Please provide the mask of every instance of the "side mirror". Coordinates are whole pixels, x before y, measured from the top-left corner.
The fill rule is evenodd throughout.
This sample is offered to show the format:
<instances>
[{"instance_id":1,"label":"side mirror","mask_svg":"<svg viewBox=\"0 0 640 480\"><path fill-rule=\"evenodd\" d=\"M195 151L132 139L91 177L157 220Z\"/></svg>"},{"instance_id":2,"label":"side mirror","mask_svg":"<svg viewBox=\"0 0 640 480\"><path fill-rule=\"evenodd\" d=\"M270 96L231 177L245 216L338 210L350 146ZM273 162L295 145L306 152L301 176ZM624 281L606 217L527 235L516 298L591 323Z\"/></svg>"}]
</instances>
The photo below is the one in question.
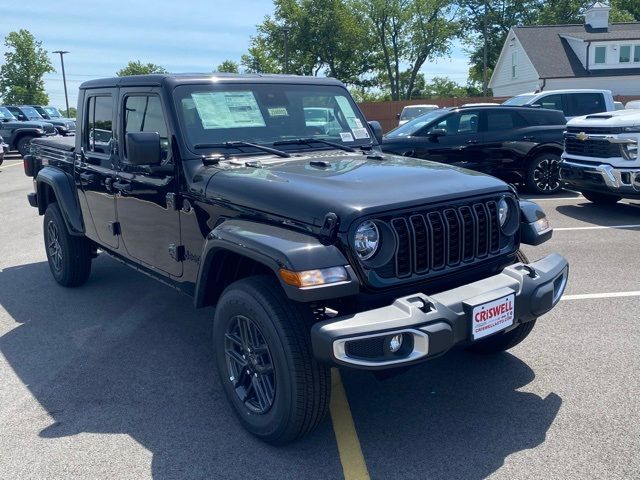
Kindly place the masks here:
<instances>
[{"instance_id":1,"label":"side mirror","mask_svg":"<svg viewBox=\"0 0 640 480\"><path fill-rule=\"evenodd\" d=\"M160 137L158 132L131 132L126 134L126 158L123 158L123 163L134 165L158 165L161 161Z\"/></svg>"},{"instance_id":2,"label":"side mirror","mask_svg":"<svg viewBox=\"0 0 640 480\"><path fill-rule=\"evenodd\" d=\"M447 134L447 130L443 128L437 128L429 131L428 134L429 136L434 137L444 136Z\"/></svg>"},{"instance_id":3,"label":"side mirror","mask_svg":"<svg viewBox=\"0 0 640 480\"><path fill-rule=\"evenodd\" d=\"M400 115L402 114L398 113L396 115L396 119L400 120L398 119L400 119Z\"/></svg>"},{"instance_id":4,"label":"side mirror","mask_svg":"<svg viewBox=\"0 0 640 480\"><path fill-rule=\"evenodd\" d=\"M378 121L370 121L368 123L370 127L373 132L378 144L382 144L383 138L383 129L381 125Z\"/></svg>"}]
</instances>

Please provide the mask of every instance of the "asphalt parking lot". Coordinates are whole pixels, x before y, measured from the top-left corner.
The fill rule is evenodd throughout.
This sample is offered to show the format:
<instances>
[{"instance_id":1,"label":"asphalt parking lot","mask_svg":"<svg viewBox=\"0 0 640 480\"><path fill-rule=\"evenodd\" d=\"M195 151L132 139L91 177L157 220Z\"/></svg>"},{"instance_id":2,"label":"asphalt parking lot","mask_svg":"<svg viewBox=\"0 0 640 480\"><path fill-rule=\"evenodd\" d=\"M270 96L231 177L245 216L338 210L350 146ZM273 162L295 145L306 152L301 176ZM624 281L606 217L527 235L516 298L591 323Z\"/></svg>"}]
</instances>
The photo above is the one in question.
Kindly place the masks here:
<instances>
[{"instance_id":1,"label":"asphalt parking lot","mask_svg":"<svg viewBox=\"0 0 640 480\"><path fill-rule=\"evenodd\" d=\"M640 258L640 203L627 202L607 207L596 206L570 191L540 201L556 229L553 240L539 247L523 248L531 260L557 250L570 260L571 276L564 301L538 324L528 339L510 352L487 358L458 351L383 382L366 373L341 371L347 401L341 406L332 405L333 420L342 425L345 414L353 419L354 431L335 430L329 417L314 434L284 449L267 446L246 433L235 419L216 378L208 334L212 310L194 310L190 299L102 255L94 262L92 275L86 286L71 291L58 286L50 276L42 241L42 220L25 199L32 186L16 156L10 156L0 168L0 478L197 478L328 479L339 478L482 479L623 479L640 478Z\"/></svg>"}]
</instances>

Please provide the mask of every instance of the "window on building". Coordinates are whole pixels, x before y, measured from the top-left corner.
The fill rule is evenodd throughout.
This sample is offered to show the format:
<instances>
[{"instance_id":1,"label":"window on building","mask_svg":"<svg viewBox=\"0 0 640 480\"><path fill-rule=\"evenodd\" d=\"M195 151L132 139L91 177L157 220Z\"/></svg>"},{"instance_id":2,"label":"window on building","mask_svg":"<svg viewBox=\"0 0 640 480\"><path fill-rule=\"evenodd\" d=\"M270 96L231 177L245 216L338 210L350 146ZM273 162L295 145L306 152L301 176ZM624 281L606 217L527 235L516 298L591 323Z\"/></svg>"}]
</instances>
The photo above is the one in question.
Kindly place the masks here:
<instances>
[{"instance_id":1,"label":"window on building","mask_svg":"<svg viewBox=\"0 0 640 480\"><path fill-rule=\"evenodd\" d=\"M633 61L636 62L640 62L640 45L635 45L634 50L634 54Z\"/></svg>"},{"instance_id":2,"label":"window on building","mask_svg":"<svg viewBox=\"0 0 640 480\"><path fill-rule=\"evenodd\" d=\"M607 47L605 46L599 46L595 47L595 64L602 64L606 63L606 53Z\"/></svg>"},{"instance_id":3,"label":"window on building","mask_svg":"<svg viewBox=\"0 0 640 480\"><path fill-rule=\"evenodd\" d=\"M517 51L513 51L512 54L511 58L512 62L512 78L517 78L517 64L518 62Z\"/></svg>"},{"instance_id":4,"label":"window on building","mask_svg":"<svg viewBox=\"0 0 640 480\"><path fill-rule=\"evenodd\" d=\"M629 45L624 45L620 47L619 59L620 63L629 63L631 58L631 46Z\"/></svg>"}]
</instances>

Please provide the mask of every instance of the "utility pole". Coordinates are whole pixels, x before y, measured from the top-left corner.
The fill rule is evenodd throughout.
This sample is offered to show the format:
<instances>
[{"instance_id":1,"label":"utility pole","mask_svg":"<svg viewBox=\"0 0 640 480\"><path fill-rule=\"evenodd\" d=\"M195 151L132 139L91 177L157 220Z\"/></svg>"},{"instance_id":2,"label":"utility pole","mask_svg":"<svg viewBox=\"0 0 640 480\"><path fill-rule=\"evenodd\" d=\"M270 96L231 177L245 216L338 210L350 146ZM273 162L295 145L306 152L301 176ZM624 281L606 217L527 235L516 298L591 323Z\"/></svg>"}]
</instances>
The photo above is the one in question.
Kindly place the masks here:
<instances>
[{"instance_id":1,"label":"utility pole","mask_svg":"<svg viewBox=\"0 0 640 480\"><path fill-rule=\"evenodd\" d=\"M54 51L51 53L58 53L60 56L63 78L64 91L65 95L66 111L66 117L68 118L70 117L68 97L67 90L66 77L65 73L64 60L63 55L69 53L68 51L64 51L60 50L58 51Z\"/></svg>"},{"instance_id":2,"label":"utility pole","mask_svg":"<svg viewBox=\"0 0 640 480\"><path fill-rule=\"evenodd\" d=\"M487 75L488 53L487 28L487 0L485 0L484 5L484 11L483 34L484 39L483 58L483 96L487 97Z\"/></svg>"},{"instance_id":3,"label":"utility pole","mask_svg":"<svg viewBox=\"0 0 640 480\"><path fill-rule=\"evenodd\" d=\"M289 73L289 65L288 42L288 38L291 28L286 26L285 27L281 27L281 31L283 32L284 36L284 67L285 65L284 73L287 74Z\"/></svg>"}]
</instances>

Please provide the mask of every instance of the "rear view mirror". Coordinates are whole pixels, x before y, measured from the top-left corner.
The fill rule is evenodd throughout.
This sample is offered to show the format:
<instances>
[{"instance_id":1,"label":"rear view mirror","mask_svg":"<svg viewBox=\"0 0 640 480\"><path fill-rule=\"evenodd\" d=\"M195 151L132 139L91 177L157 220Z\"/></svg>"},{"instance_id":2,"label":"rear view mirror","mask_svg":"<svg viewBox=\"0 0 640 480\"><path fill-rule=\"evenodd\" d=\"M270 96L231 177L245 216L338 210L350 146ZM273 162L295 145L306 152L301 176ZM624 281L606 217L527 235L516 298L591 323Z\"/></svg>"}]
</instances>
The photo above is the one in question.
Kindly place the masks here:
<instances>
[{"instance_id":1,"label":"rear view mirror","mask_svg":"<svg viewBox=\"0 0 640 480\"><path fill-rule=\"evenodd\" d=\"M370 127L373 132L378 144L382 144L383 138L383 129L381 125L378 121L370 121L368 123Z\"/></svg>"},{"instance_id":2,"label":"rear view mirror","mask_svg":"<svg viewBox=\"0 0 640 480\"><path fill-rule=\"evenodd\" d=\"M446 129L442 128L437 128L429 131L428 134L430 136L437 137L441 136L445 136L447 133Z\"/></svg>"},{"instance_id":3,"label":"rear view mirror","mask_svg":"<svg viewBox=\"0 0 640 480\"><path fill-rule=\"evenodd\" d=\"M158 165L161 161L160 137L158 132L131 132L126 134L126 157L122 162L133 165Z\"/></svg>"}]
</instances>

